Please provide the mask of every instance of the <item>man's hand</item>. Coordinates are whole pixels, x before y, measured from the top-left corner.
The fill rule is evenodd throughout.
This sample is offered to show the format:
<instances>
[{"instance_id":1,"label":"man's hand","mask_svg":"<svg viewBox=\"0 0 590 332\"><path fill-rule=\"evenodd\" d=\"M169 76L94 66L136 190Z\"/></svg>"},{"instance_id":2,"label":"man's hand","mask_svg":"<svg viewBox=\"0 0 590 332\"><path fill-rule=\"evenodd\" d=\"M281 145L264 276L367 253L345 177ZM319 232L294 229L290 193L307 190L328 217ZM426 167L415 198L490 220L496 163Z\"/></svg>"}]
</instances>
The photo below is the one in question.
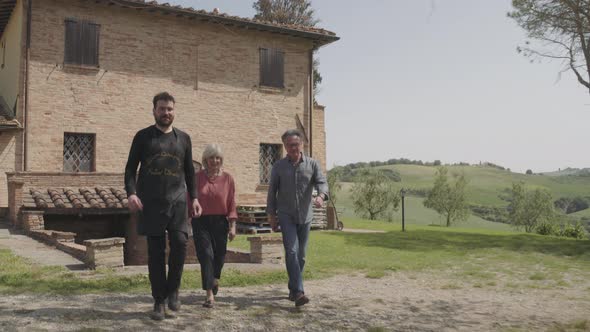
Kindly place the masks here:
<instances>
[{"instance_id":1,"label":"man's hand","mask_svg":"<svg viewBox=\"0 0 590 332\"><path fill-rule=\"evenodd\" d=\"M236 220L230 220L229 222L230 228L229 226L228 237L231 242L232 242L236 235Z\"/></svg>"},{"instance_id":2,"label":"man's hand","mask_svg":"<svg viewBox=\"0 0 590 332\"><path fill-rule=\"evenodd\" d=\"M143 205L141 201L137 195L135 194L133 194L128 197L128 207L130 211L130 212L135 213L135 212L143 210Z\"/></svg>"},{"instance_id":3,"label":"man's hand","mask_svg":"<svg viewBox=\"0 0 590 332\"><path fill-rule=\"evenodd\" d=\"M199 203L198 198L197 200L196 198L192 200L192 205L191 218L199 218L202 212L202 208Z\"/></svg>"},{"instance_id":4,"label":"man's hand","mask_svg":"<svg viewBox=\"0 0 590 332\"><path fill-rule=\"evenodd\" d=\"M268 220L270 224L272 229L274 232L278 231L278 224L276 215L274 215L268 214Z\"/></svg>"},{"instance_id":5,"label":"man's hand","mask_svg":"<svg viewBox=\"0 0 590 332\"><path fill-rule=\"evenodd\" d=\"M322 197L322 195L317 195L314 200L314 204L316 208L319 208L323 206L324 201Z\"/></svg>"}]
</instances>

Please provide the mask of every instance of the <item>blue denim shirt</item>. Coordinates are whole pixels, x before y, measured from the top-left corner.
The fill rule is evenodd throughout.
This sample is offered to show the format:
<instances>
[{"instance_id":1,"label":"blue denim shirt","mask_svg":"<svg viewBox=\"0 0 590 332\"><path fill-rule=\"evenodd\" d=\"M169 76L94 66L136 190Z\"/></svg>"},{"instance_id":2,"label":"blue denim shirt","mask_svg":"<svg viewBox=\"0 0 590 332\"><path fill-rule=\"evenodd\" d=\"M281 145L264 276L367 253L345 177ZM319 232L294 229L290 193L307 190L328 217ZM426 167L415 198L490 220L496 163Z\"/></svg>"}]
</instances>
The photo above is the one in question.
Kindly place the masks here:
<instances>
[{"instance_id":1,"label":"blue denim shirt","mask_svg":"<svg viewBox=\"0 0 590 332\"><path fill-rule=\"evenodd\" d=\"M286 157L278 161L273 165L267 199L267 207L266 212L271 215L287 215L295 224L301 224L310 223L313 218L312 197L313 189L316 188L319 194L324 194L327 199L328 195L328 188L327 181L321 170L319 163L315 160L302 154L302 160L295 167L290 160Z\"/></svg>"}]
</instances>

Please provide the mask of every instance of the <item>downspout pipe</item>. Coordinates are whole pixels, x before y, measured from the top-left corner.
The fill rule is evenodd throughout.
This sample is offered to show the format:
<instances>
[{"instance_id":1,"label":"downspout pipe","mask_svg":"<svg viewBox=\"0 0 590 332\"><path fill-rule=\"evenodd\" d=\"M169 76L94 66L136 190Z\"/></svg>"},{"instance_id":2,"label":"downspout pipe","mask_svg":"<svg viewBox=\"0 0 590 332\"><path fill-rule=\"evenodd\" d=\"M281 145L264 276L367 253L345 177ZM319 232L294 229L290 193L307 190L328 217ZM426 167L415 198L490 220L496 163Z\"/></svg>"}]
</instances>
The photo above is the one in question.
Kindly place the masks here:
<instances>
[{"instance_id":1,"label":"downspout pipe","mask_svg":"<svg viewBox=\"0 0 590 332\"><path fill-rule=\"evenodd\" d=\"M314 99L313 92L314 94L313 85L314 80L313 65L313 54L315 50L315 47L309 51L309 128L308 132L309 140L309 156L313 158L313 117L314 103Z\"/></svg>"},{"instance_id":2,"label":"downspout pipe","mask_svg":"<svg viewBox=\"0 0 590 332\"><path fill-rule=\"evenodd\" d=\"M32 6L33 0L28 0L27 12L26 33L25 60L25 79L24 88L25 96L24 100L23 133L23 155L22 170L26 172L29 170L28 163L28 137L29 129L28 131L29 115L29 89L30 67L30 52L31 36Z\"/></svg>"}]
</instances>

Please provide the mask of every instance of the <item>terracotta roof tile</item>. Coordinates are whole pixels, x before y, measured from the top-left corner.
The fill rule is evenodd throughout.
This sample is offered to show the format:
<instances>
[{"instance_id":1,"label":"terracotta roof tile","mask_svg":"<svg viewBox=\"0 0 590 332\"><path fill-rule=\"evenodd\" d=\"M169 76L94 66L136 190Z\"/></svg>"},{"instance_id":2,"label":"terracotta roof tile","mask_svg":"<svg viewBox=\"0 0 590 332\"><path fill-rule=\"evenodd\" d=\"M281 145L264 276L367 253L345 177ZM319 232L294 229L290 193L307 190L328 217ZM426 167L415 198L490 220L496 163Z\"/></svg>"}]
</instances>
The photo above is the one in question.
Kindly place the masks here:
<instances>
[{"instance_id":1,"label":"terracotta roof tile","mask_svg":"<svg viewBox=\"0 0 590 332\"><path fill-rule=\"evenodd\" d=\"M36 188L30 189L28 193L23 199L24 207L28 208L47 209L57 208L58 209L127 209L128 205L128 201L123 188L93 187L95 188L46 188L42 189Z\"/></svg>"},{"instance_id":2,"label":"terracotta roof tile","mask_svg":"<svg viewBox=\"0 0 590 332\"><path fill-rule=\"evenodd\" d=\"M335 41L339 39L335 33L321 28L289 24L282 24L235 16L215 11L210 12L203 10L198 10L191 7L172 6L168 3L158 3L157 1L135 0L96 0L96 2L105 2L111 5L116 5L127 8L138 9L162 10L162 11L176 14L177 17L191 17L205 21L210 21L214 23L219 23L227 25L241 26L249 29L253 29L297 36L314 40L317 45L324 45ZM0 0L0 36L16 4L16 0Z\"/></svg>"},{"instance_id":3,"label":"terracotta roof tile","mask_svg":"<svg viewBox=\"0 0 590 332\"><path fill-rule=\"evenodd\" d=\"M334 32L321 28L291 24L283 24L230 15L216 11L209 12L204 10L198 10L191 7L172 6L168 3L158 3L157 1L135 0L107 0L111 3L124 7L139 9L145 9L150 8L173 12L180 16L186 15L189 16L195 16L201 19L230 25L243 25L249 28L255 28L261 30L268 30L288 34L292 33L303 37L317 40L322 44L326 44L335 41L339 39Z\"/></svg>"}]
</instances>

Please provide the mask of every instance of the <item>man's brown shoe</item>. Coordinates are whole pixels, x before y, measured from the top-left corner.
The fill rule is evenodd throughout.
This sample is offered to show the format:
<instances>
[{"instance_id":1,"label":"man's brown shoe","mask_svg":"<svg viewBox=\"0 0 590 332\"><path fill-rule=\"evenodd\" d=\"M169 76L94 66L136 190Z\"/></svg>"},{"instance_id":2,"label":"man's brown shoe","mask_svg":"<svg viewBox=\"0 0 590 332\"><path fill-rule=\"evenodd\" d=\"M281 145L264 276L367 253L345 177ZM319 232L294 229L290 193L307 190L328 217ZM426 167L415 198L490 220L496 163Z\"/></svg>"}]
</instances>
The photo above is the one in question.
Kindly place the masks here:
<instances>
[{"instance_id":1,"label":"man's brown shoe","mask_svg":"<svg viewBox=\"0 0 590 332\"><path fill-rule=\"evenodd\" d=\"M302 306L310 302L309 298L302 293L298 293L295 298L295 303L296 307Z\"/></svg>"}]
</instances>

